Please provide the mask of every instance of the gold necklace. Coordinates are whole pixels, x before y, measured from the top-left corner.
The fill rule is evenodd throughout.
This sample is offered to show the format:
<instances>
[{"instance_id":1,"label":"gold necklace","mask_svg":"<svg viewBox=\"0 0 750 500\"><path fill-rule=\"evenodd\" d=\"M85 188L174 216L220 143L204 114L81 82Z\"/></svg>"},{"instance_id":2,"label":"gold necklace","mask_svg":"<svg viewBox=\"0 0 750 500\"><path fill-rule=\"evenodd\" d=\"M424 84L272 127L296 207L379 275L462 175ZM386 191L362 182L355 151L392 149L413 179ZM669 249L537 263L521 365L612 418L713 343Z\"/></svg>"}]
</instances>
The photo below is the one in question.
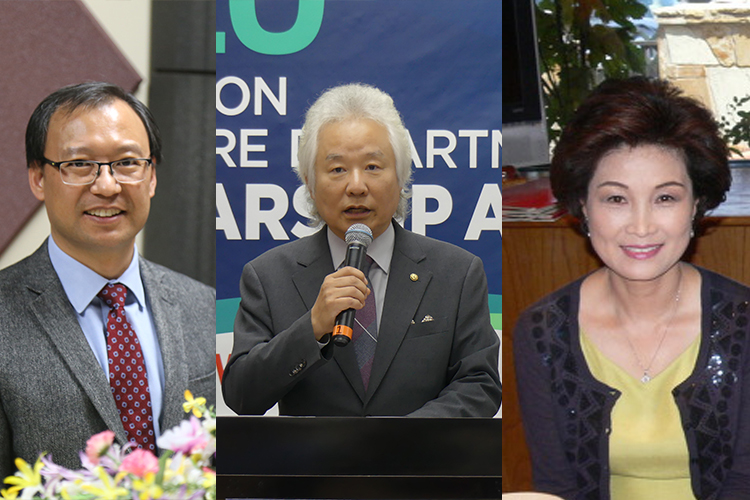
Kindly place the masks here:
<instances>
[{"instance_id":1,"label":"gold necklace","mask_svg":"<svg viewBox=\"0 0 750 500\"><path fill-rule=\"evenodd\" d=\"M658 345L652 356L648 366L644 367L638 354L626 330L625 333L625 337L637 363L643 374L640 380L643 384L650 382L652 378L650 370L663 344L672 321L677 311L680 298L682 281L683 276L681 267L678 268L680 273L679 277L678 286L672 311L666 324L663 329L662 335Z\"/></svg>"}]
</instances>

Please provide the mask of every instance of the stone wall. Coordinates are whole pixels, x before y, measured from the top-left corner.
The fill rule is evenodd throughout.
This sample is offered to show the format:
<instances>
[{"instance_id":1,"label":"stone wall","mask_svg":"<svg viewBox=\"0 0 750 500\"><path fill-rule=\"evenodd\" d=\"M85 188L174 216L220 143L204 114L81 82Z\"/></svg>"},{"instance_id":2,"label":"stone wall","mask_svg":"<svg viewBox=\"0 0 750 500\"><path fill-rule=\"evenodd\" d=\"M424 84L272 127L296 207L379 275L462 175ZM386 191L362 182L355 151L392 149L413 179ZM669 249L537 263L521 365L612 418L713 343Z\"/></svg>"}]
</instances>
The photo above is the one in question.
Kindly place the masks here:
<instances>
[{"instance_id":1,"label":"stone wall","mask_svg":"<svg viewBox=\"0 0 750 500\"><path fill-rule=\"evenodd\" d=\"M653 9L659 28L657 38L659 58L659 76L673 82L687 93L704 102L718 118L729 114L729 105L734 97L743 97L750 94L750 2L726 3L682 4L677 6Z\"/></svg>"}]
</instances>

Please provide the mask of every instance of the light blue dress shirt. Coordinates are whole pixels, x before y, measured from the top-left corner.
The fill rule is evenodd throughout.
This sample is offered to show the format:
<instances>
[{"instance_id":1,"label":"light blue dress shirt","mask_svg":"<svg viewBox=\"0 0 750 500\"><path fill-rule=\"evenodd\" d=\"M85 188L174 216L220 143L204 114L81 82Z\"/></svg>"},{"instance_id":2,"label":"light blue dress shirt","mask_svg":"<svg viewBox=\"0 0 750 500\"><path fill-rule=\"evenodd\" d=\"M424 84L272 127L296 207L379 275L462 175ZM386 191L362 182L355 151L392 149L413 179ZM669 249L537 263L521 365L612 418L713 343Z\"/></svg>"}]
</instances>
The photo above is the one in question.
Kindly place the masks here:
<instances>
[{"instance_id":1,"label":"light blue dress shirt","mask_svg":"<svg viewBox=\"0 0 750 500\"><path fill-rule=\"evenodd\" d=\"M50 235L48 245L49 257L69 300L77 314L77 319L90 346L105 375L109 379L106 330L106 319L110 309L96 296L107 283L121 283L127 286L132 293L128 293L125 306L126 315L137 335L143 352L151 398L155 436L160 437L159 418L161 411L164 386L164 368L154 322L148 307L139 267L139 255L136 247L131 263L124 273L116 279L109 280L101 276L88 267L74 259L61 250Z\"/></svg>"}]
</instances>

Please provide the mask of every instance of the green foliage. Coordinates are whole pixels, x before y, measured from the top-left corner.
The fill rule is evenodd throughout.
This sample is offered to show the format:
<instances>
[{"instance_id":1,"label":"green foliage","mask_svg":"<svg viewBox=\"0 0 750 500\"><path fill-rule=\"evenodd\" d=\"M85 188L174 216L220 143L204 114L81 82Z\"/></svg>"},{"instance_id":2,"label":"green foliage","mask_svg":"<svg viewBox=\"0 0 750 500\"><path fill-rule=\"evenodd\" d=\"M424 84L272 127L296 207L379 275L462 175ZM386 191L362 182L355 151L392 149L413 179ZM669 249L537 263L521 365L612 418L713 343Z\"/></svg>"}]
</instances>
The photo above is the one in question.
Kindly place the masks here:
<instances>
[{"instance_id":1,"label":"green foliage","mask_svg":"<svg viewBox=\"0 0 750 500\"><path fill-rule=\"evenodd\" d=\"M720 125L723 130L725 140L732 151L744 156L740 150L732 146L736 146L742 143L750 145L750 111L742 109L744 105L750 102L750 94L742 98L734 97L732 103L728 106L730 115L723 115L720 120ZM731 121L730 116L737 117Z\"/></svg>"},{"instance_id":2,"label":"green foliage","mask_svg":"<svg viewBox=\"0 0 750 500\"><path fill-rule=\"evenodd\" d=\"M556 141L561 131L581 102L595 86L597 71L606 78L617 77L622 78L645 70L645 58L641 49L634 42L636 30L633 20L641 19L649 9L636 0L536 0L536 15L543 89L545 98L547 121L550 139Z\"/></svg>"}]
</instances>

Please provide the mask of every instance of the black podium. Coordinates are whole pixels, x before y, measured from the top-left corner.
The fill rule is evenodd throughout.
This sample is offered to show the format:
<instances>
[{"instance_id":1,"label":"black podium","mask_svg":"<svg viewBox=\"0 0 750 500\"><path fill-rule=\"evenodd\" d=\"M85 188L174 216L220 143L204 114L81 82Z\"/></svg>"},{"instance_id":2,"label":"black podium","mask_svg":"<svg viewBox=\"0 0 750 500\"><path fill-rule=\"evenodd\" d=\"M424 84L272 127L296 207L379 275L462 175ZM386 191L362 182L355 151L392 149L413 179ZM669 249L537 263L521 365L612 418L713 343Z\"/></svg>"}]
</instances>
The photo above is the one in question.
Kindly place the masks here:
<instances>
[{"instance_id":1,"label":"black podium","mask_svg":"<svg viewBox=\"0 0 750 500\"><path fill-rule=\"evenodd\" d=\"M217 425L217 494L219 499L235 498L356 499L493 499L501 496L501 419L437 419L305 417L219 417Z\"/></svg>"}]
</instances>

